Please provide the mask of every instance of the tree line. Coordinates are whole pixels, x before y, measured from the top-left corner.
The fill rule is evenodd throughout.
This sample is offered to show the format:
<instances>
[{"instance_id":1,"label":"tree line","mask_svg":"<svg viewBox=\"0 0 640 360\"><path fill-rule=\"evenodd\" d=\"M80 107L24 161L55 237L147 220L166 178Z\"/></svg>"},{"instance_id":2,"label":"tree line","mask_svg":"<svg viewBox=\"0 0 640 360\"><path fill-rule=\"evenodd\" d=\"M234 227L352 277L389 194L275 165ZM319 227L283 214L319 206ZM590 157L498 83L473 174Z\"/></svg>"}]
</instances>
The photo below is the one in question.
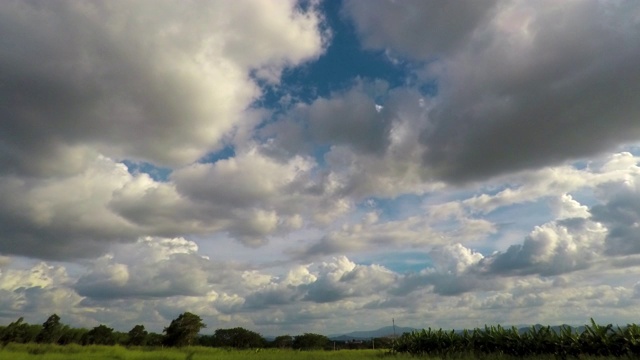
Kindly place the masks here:
<instances>
[{"instance_id":1,"label":"tree line","mask_svg":"<svg viewBox=\"0 0 640 360\"><path fill-rule=\"evenodd\" d=\"M284 335L278 336L269 342L259 333L239 327L224 329L218 329L211 335L200 335L200 331L207 327L199 316L189 312L181 314L166 327L161 334L147 331L142 324L135 325L129 332L121 332L102 324L91 329L71 327L62 323L60 317L56 314L52 314L42 325L25 323L22 317L6 326L0 326L0 343L4 345L11 343L38 343L66 345L70 344L87 345L157 346L165 346L174 347L193 346L224 347L241 349L274 347L307 350L343 348L358 348L371 347L368 343L359 342L355 343L343 342L337 344L324 335L312 333L306 333L298 336ZM391 346L389 339L374 339L379 348Z\"/></svg>"}]
</instances>

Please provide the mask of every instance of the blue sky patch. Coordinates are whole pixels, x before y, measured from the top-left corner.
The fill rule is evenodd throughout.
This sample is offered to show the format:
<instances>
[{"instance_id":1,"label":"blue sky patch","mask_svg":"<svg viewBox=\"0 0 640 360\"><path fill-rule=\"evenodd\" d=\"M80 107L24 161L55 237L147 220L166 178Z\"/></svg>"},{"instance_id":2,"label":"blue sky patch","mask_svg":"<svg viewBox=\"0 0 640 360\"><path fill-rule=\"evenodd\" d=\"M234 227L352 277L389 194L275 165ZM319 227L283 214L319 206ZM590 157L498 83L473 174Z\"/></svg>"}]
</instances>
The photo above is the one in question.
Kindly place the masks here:
<instances>
[{"instance_id":1,"label":"blue sky patch","mask_svg":"<svg viewBox=\"0 0 640 360\"><path fill-rule=\"evenodd\" d=\"M172 170L168 168L158 167L151 164L147 162L136 162L125 160L121 162L128 167L127 168L130 174L135 175L142 173L148 174L153 180L160 182L167 182Z\"/></svg>"}]
</instances>

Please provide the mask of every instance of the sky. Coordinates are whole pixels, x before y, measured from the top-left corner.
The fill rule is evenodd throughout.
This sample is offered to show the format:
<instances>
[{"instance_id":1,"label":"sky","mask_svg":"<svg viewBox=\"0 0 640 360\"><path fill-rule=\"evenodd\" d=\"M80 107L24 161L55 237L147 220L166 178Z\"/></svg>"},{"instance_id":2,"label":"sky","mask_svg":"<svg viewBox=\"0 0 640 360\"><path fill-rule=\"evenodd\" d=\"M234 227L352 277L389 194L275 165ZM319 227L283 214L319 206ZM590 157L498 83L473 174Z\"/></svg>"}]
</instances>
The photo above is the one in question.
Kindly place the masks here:
<instances>
[{"instance_id":1,"label":"sky","mask_svg":"<svg viewBox=\"0 0 640 360\"><path fill-rule=\"evenodd\" d=\"M640 2L633 0L378 0L168 1L164 0L42 1L5 0L0 2L0 210L0 322L5 325L19 317L37 325L56 312L65 324L88 328L103 324L125 332L138 323L158 333L185 310L201 316L209 334L220 328L244 327L268 336L306 333L337 334L391 325L459 329L494 324L586 324L592 316L598 323L640 323Z\"/></svg>"}]
</instances>

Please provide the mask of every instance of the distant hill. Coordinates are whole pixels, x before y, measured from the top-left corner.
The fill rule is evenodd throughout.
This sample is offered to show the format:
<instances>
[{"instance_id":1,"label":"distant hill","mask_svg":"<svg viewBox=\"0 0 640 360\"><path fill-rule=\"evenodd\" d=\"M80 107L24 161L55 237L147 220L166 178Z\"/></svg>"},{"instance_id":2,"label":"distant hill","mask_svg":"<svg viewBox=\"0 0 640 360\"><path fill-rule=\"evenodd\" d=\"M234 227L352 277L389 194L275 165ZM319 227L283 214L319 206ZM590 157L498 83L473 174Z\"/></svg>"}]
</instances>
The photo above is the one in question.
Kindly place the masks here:
<instances>
[{"instance_id":1,"label":"distant hill","mask_svg":"<svg viewBox=\"0 0 640 360\"><path fill-rule=\"evenodd\" d=\"M561 331L562 327L567 327L571 328L572 332L577 333L581 333L585 330L585 326L577 326L579 327L567 325L560 325L550 326L551 330L559 334ZM515 327L518 329L519 334L528 333L533 326L537 330L547 327L545 325L537 324L535 325L519 325ZM456 333L461 334L465 330L455 330ZM512 326L503 326L504 329L510 330ZM480 329L484 329L484 325ZM466 329L471 331L474 329Z\"/></svg>"},{"instance_id":2,"label":"distant hill","mask_svg":"<svg viewBox=\"0 0 640 360\"><path fill-rule=\"evenodd\" d=\"M336 334L327 336L332 340L335 341L362 340L367 340L373 338L386 337L393 336L393 326L387 326L376 330L368 331L356 331L344 334ZM396 326L395 331L396 335L399 336L406 332L423 330L410 327L402 327ZM531 326L521 325L516 328L518 328L518 332L522 334L530 331L532 326ZM574 332L580 333L585 330L585 326L574 327L576 326L569 326L572 330ZM569 325L558 325L556 326L550 326L551 330L560 333L561 326L567 326ZM545 326L537 324L532 327L539 329ZM456 333L462 333L464 330L455 330ZM505 329L510 329L510 326L506 326ZM481 327L482 330L485 327ZM451 330L443 329L449 331Z\"/></svg>"},{"instance_id":3,"label":"distant hill","mask_svg":"<svg viewBox=\"0 0 640 360\"><path fill-rule=\"evenodd\" d=\"M355 331L344 334L336 334L328 335L328 338L333 341L341 341L339 342L354 340L369 340L372 338L389 337L393 336L394 332L393 326L387 326L376 330L366 331ZM418 329L410 327L405 327L395 326L395 332L397 336L401 336L403 333L422 330L422 328ZM530 331L532 326L539 329L545 326L537 324L535 325L520 325L516 326L520 334ZM585 330L585 326L570 326L573 332L581 333ZM559 333L562 326L569 326L567 325L557 325L555 326L551 326L551 330ZM274 340L276 336L264 336L269 342ZM462 333L464 330L453 330L457 333ZM511 329L511 326L503 326L507 329ZM452 331L449 329L445 329L443 330ZM472 328L467 330L473 330Z\"/></svg>"},{"instance_id":4,"label":"distant hill","mask_svg":"<svg viewBox=\"0 0 640 360\"><path fill-rule=\"evenodd\" d=\"M585 331L586 327L585 326L581 326L575 327L576 326L571 326L564 324L566 325L562 325L550 326L550 329L555 332L559 334L561 331L562 327L567 327L571 328L572 332L577 333L581 333ZM519 332L522 333L530 331L531 327L531 326L527 327L523 327L519 329ZM538 330L546 326L538 324L532 326Z\"/></svg>"},{"instance_id":5,"label":"distant hill","mask_svg":"<svg viewBox=\"0 0 640 360\"><path fill-rule=\"evenodd\" d=\"M375 338L393 336L394 332L393 326L387 326L376 330L368 331L356 331L344 334L338 334L330 335L329 338L334 341L361 340L365 340ZM395 332L397 336L399 336L406 332L411 332L417 330L417 329L409 327L403 327L395 326Z\"/></svg>"}]
</instances>

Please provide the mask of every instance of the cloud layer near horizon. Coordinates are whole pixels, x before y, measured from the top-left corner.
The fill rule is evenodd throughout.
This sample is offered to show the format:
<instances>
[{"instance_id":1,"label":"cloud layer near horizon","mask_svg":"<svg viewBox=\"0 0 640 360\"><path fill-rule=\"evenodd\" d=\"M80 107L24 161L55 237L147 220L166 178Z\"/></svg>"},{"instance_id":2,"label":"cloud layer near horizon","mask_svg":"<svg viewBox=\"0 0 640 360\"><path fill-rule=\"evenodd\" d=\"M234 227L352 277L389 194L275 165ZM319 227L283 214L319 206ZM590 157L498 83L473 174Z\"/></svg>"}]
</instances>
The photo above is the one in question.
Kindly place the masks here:
<instances>
[{"instance_id":1,"label":"cloud layer near horizon","mask_svg":"<svg viewBox=\"0 0 640 360\"><path fill-rule=\"evenodd\" d=\"M53 311L74 325L89 326L105 323L124 331L141 322L158 331L183 310L200 314L211 328L245 326L267 334L337 331L385 326L388 314L410 326L470 327L488 323L581 323L595 314L604 321L624 323L640 304L637 277L640 270L640 152L635 145L640 138L640 8L634 1L491 1L479 6L475 1L343 1L339 14L319 2L290 1L240 2L99 2L57 1L42 3L5 1L0 8L0 120L0 319L7 322L27 313L29 321L42 322ZM365 78L356 73L303 102L300 89L318 85L305 82L320 61L342 34L334 32L331 21L347 22L365 53L404 70L406 79Z\"/></svg>"}]
</instances>

